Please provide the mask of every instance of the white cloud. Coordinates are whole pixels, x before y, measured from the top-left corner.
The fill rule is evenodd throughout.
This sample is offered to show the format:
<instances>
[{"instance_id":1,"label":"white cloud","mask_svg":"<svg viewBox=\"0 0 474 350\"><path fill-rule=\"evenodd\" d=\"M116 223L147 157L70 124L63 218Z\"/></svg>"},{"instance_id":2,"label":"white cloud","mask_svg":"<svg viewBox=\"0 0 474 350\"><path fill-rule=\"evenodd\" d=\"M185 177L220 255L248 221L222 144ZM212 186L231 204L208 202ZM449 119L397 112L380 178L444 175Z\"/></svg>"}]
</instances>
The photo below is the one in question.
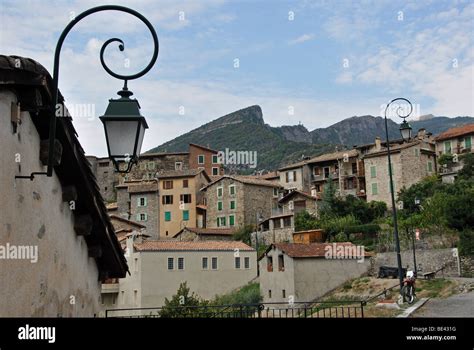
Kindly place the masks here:
<instances>
[{"instance_id":1,"label":"white cloud","mask_svg":"<svg viewBox=\"0 0 474 350\"><path fill-rule=\"evenodd\" d=\"M300 44L301 43L315 39L314 38L314 34L304 34L290 41L289 42L290 45Z\"/></svg>"}]
</instances>

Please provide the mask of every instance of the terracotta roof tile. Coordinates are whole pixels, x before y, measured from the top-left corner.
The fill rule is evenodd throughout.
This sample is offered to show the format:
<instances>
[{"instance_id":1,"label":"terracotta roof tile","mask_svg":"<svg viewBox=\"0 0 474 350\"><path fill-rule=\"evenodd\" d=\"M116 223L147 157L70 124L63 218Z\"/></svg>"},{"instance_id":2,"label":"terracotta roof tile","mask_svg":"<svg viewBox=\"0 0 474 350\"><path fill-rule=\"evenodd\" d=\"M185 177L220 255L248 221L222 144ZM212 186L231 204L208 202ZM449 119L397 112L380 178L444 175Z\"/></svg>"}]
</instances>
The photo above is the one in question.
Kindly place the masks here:
<instances>
[{"instance_id":1,"label":"terracotta roof tile","mask_svg":"<svg viewBox=\"0 0 474 350\"><path fill-rule=\"evenodd\" d=\"M186 227L172 237L176 237L185 230L193 232L197 234L198 235L215 235L228 236L232 236L235 231L234 229L218 228L196 228Z\"/></svg>"},{"instance_id":2,"label":"terracotta roof tile","mask_svg":"<svg viewBox=\"0 0 474 350\"><path fill-rule=\"evenodd\" d=\"M255 251L253 248L242 242L238 241L146 241L142 243L138 243L134 245L137 251L233 251L238 248L241 251Z\"/></svg>"},{"instance_id":3,"label":"terracotta roof tile","mask_svg":"<svg viewBox=\"0 0 474 350\"><path fill-rule=\"evenodd\" d=\"M438 135L435 139L436 141L440 141L465 135L474 133L474 124L466 124L468 125L464 125L452 128Z\"/></svg>"},{"instance_id":4,"label":"terracotta roof tile","mask_svg":"<svg viewBox=\"0 0 474 350\"><path fill-rule=\"evenodd\" d=\"M308 164L323 162L328 161L340 159L344 158L345 153L346 154L350 157L356 157L358 156L358 152L355 148L350 150L344 150L336 152L328 153L324 154L302 161L296 163L290 164L279 169L280 171L282 170L286 170L296 168Z\"/></svg>"},{"instance_id":5,"label":"terracotta roof tile","mask_svg":"<svg viewBox=\"0 0 474 350\"><path fill-rule=\"evenodd\" d=\"M225 178L233 179L234 180L245 184L272 187L281 187L281 186L278 182L270 181L253 177L254 176L232 175L223 175L218 179L208 184L202 188L202 190L220 181Z\"/></svg>"}]
</instances>

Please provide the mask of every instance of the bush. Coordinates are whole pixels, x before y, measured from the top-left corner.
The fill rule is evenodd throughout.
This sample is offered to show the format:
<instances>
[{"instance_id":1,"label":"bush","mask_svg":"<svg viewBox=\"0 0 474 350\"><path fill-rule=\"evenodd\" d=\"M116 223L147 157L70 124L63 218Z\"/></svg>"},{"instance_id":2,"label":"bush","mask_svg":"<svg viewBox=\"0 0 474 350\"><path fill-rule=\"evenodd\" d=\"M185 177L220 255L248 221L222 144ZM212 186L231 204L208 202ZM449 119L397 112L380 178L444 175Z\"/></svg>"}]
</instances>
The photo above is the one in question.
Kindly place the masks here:
<instances>
[{"instance_id":1,"label":"bush","mask_svg":"<svg viewBox=\"0 0 474 350\"><path fill-rule=\"evenodd\" d=\"M240 241L241 241L249 245L251 244L251 233L255 231L253 225L247 225L240 227L233 235L233 240Z\"/></svg>"},{"instance_id":2,"label":"bush","mask_svg":"<svg viewBox=\"0 0 474 350\"><path fill-rule=\"evenodd\" d=\"M237 290L225 295L217 296L209 304L216 305L223 305L246 304L257 304L262 301L262 297L260 293L260 288L259 283L251 283Z\"/></svg>"},{"instance_id":3,"label":"bush","mask_svg":"<svg viewBox=\"0 0 474 350\"><path fill-rule=\"evenodd\" d=\"M176 294L171 297L171 299L165 298L165 304L159 313L160 317L171 318L198 317L202 311L196 309L191 308L193 307L204 306L208 304L208 302L202 299L197 295L193 292L190 292L190 288L187 286L187 282L183 282L185 283L181 283Z\"/></svg>"},{"instance_id":4,"label":"bush","mask_svg":"<svg viewBox=\"0 0 474 350\"><path fill-rule=\"evenodd\" d=\"M474 256L474 231L469 230L465 230L460 233L460 239L458 245L459 250L459 254L463 256Z\"/></svg>"},{"instance_id":5,"label":"bush","mask_svg":"<svg viewBox=\"0 0 474 350\"><path fill-rule=\"evenodd\" d=\"M348 235L355 233L361 233L364 235L375 236L380 230L380 226L376 224L364 224L362 225L348 226L344 228L344 232L347 236Z\"/></svg>"},{"instance_id":6,"label":"bush","mask_svg":"<svg viewBox=\"0 0 474 350\"><path fill-rule=\"evenodd\" d=\"M295 215L295 231L301 231L314 229L318 228L319 223L317 219L306 211L302 211Z\"/></svg>"}]
</instances>

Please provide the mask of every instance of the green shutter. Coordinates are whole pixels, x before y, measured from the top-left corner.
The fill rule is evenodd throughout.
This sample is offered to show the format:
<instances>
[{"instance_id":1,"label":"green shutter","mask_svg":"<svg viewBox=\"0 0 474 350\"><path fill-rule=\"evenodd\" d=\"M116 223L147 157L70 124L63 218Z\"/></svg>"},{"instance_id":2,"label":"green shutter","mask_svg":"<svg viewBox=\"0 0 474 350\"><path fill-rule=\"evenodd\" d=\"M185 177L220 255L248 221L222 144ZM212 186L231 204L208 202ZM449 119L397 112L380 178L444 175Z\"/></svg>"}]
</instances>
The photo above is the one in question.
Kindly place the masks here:
<instances>
[{"instance_id":1,"label":"green shutter","mask_svg":"<svg viewBox=\"0 0 474 350\"><path fill-rule=\"evenodd\" d=\"M183 213L183 221L188 221L189 219L189 210L184 210Z\"/></svg>"},{"instance_id":2,"label":"green shutter","mask_svg":"<svg viewBox=\"0 0 474 350\"><path fill-rule=\"evenodd\" d=\"M428 163L428 171L431 172L433 171L432 163L430 160Z\"/></svg>"},{"instance_id":3,"label":"green shutter","mask_svg":"<svg viewBox=\"0 0 474 350\"><path fill-rule=\"evenodd\" d=\"M465 143L464 148L468 149L472 148L472 138L471 136L467 136L466 138L465 136Z\"/></svg>"},{"instance_id":4,"label":"green shutter","mask_svg":"<svg viewBox=\"0 0 474 350\"><path fill-rule=\"evenodd\" d=\"M218 201L217 205L218 204L217 208L218 206L218 211L222 211L223 209L223 205L222 201Z\"/></svg>"},{"instance_id":5,"label":"green shutter","mask_svg":"<svg viewBox=\"0 0 474 350\"><path fill-rule=\"evenodd\" d=\"M444 144L445 149L445 153L451 153L451 141L445 141Z\"/></svg>"},{"instance_id":6,"label":"green shutter","mask_svg":"<svg viewBox=\"0 0 474 350\"><path fill-rule=\"evenodd\" d=\"M165 211L165 221L171 221L171 212L167 211L166 213Z\"/></svg>"},{"instance_id":7,"label":"green shutter","mask_svg":"<svg viewBox=\"0 0 474 350\"><path fill-rule=\"evenodd\" d=\"M372 183L372 195L377 195L378 193L378 187L377 183Z\"/></svg>"},{"instance_id":8,"label":"green shutter","mask_svg":"<svg viewBox=\"0 0 474 350\"><path fill-rule=\"evenodd\" d=\"M230 201L230 209L236 209L236 205L234 200Z\"/></svg>"},{"instance_id":9,"label":"green shutter","mask_svg":"<svg viewBox=\"0 0 474 350\"><path fill-rule=\"evenodd\" d=\"M371 166L370 168L371 178L376 178L376 166Z\"/></svg>"},{"instance_id":10,"label":"green shutter","mask_svg":"<svg viewBox=\"0 0 474 350\"><path fill-rule=\"evenodd\" d=\"M234 215L230 215L229 218L229 222L230 226L234 226L235 223L234 222L235 218L234 220Z\"/></svg>"}]
</instances>

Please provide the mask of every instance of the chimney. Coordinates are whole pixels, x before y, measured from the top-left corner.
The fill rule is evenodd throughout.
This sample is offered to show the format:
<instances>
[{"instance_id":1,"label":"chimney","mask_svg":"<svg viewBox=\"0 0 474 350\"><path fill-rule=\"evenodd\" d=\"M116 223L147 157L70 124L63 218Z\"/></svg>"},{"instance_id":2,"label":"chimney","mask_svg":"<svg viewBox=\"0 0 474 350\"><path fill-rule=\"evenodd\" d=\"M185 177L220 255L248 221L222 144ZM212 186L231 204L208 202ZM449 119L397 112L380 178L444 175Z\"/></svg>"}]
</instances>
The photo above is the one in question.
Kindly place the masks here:
<instances>
[{"instance_id":1,"label":"chimney","mask_svg":"<svg viewBox=\"0 0 474 350\"><path fill-rule=\"evenodd\" d=\"M376 137L375 140L375 149L376 151L380 151L381 149L381 141L380 137Z\"/></svg>"},{"instance_id":2,"label":"chimney","mask_svg":"<svg viewBox=\"0 0 474 350\"><path fill-rule=\"evenodd\" d=\"M417 133L417 137L419 140L423 140L425 138L426 134L426 130L424 128L420 128L422 129L419 129Z\"/></svg>"}]
</instances>

